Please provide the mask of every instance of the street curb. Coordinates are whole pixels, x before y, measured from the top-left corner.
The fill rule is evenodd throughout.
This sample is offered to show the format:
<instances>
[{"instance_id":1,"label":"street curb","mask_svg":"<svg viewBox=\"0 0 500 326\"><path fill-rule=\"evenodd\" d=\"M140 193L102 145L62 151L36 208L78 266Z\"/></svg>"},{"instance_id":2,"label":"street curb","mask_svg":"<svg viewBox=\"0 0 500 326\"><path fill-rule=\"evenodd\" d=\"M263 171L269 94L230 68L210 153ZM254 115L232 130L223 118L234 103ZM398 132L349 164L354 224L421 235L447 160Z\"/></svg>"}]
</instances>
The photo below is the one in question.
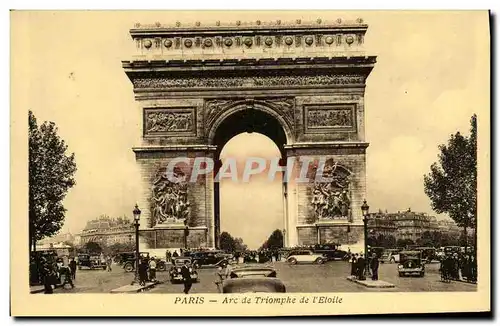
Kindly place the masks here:
<instances>
[{"instance_id":1,"label":"street curb","mask_svg":"<svg viewBox=\"0 0 500 326\"><path fill-rule=\"evenodd\" d=\"M370 283L372 282L376 282L378 281L373 281L367 280L369 281L363 280L359 280L353 277L353 276L349 276L345 278L350 281L361 285L370 288L395 288L395 285L391 283L390 283L380 280L381 283L375 284Z\"/></svg>"}]
</instances>

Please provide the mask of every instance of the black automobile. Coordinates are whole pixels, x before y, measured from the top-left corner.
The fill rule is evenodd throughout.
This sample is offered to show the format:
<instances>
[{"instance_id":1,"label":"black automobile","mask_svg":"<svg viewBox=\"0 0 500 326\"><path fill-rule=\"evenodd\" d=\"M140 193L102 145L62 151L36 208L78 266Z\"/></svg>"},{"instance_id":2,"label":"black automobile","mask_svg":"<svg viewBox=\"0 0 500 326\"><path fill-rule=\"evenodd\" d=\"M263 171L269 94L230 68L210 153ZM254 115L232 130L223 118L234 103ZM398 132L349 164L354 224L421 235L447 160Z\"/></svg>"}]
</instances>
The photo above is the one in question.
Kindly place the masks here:
<instances>
[{"instance_id":1,"label":"black automobile","mask_svg":"<svg viewBox=\"0 0 500 326\"><path fill-rule=\"evenodd\" d=\"M181 269L187 261L189 269L191 278L194 282L198 282L198 274L195 267L194 267L192 263L192 259L189 257L178 257L173 260L172 265L172 266L169 271L170 281L172 283L182 282L183 278L181 274Z\"/></svg>"},{"instance_id":2,"label":"black automobile","mask_svg":"<svg viewBox=\"0 0 500 326\"><path fill-rule=\"evenodd\" d=\"M398 272L400 277L410 275L417 275L423 277L425 273L425 264L422 258L422 251L412 250L414 251L400 251L400 261L398 265Z\"/></svg>"},{"instance_id":3,"label":"black automobile","mask_svg":"<svg viewBox=\"0 0 500 326\"><path fill-rule=\"evenodd\" d=\"M227 261L228 260L228 256L222 251L203 251L199 252L193 252L190 256L192 260L194 266L200 267L203 266L215 266L219 264L223 261Z\"/></svg>"},{"instance_id":4,"label":"black automobile","mask_svg":"<svg viewBox=\"0 0 500 326\"><path fill-rule=\"evenodd\" d=\"M105 270L106 268L106 263L102 260L100 255L94 254L85 254L81 253L83 254L78 254L77 258L78 262L78 269L82 269L84 267L91 269L91 270L96 269L101 269Z\"/></svg>"},{"instance_id":5,"label":"black automobile","mask_svg":"<svg viewBox=\"0 0 500 326\"><path fill-rule=\"evenodd\" d=\"M337 260L346 260L349 258L347 257L348 253L346 251L338 249L338 245L334 244L316 244L313 249L314 253L323 255L326 259L328 261Z\"/></svg>"},{"instance_id":6,"label":"black automobile","mask_svg":"<svg viewBox=\"0 0 500 326\"><path fill-rule=\"evenodd\" d=\"M131 272L135 270L136 261L134 252L130 252L126 253L121 253L121 264L126 272ZM162 272L162 271L166 271L166 262L160 259L156 258L155 257L156 266L156 270ZM149 253L147 252L141 252L140 255L140 259L150 259Z\"/></svg>"}]
</instances>

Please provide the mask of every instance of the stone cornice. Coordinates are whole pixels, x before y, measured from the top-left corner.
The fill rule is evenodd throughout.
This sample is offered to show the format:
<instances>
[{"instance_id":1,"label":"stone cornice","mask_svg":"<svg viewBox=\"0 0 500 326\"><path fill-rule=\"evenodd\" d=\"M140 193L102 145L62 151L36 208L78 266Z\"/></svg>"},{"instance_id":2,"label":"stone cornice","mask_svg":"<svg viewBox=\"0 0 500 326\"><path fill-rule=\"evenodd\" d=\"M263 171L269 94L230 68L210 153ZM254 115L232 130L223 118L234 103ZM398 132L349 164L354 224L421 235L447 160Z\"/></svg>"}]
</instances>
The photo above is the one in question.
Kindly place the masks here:
<instances>
[{"instance_id":1,"label":"stone cornice","mask_svg":"<svg viewBox=\"0 0 500 326\"><path fill-rule=\"evenodd\" d=\"M218 70L253 69L284 69L335 68L349 68L356 64L356 68L368 68L370 71L374 66L376 62L376 56L353 56L339 55L341 56L317 57L279 57L245 58L193 59L162 59L158 58L154 59L138 58L135 60L122 61L123 68L128 72L150 72L152 68L156 71L170 71L177 70L182 71L182 68L188 68L192 69L198 67L203 68L204 71L211 68Z\"/></svg>"},{"instance_id":2,"label":"stone cornice","mask_svg":"<svg viewBox=\"0 0 500 326\"><path fill-rule=\"evenodd\" d=\"M306 142L300 142L302 143L297 143L286 145L284 145L285 150L304 149L327 148L360 148L365 149L369 146L369 142Z\"/></svg>"},{"instance_id":3,"label":"stone cornice","mask_svg":"<svg viewBox=\"0 0 500 326\"><path fill-rule=\"evenodd\" d=\"M217 146L209 145L170 145L168 146L154 146L134 147L132 150L136 153L160 152L165 151L215 151Z\"/></svg>"},{"instance_id":4,"label":"stone cornice","mask_svg":"<svg viewBox=\"0 0 500 326\"><path fill-rule=\"evenodd\" d=\"M312 23L302 23L299 19L295 22L282 22L278 20L268 23L257 21L253 23L217 24L213 26L207 26L197 23L192 26L185 26L179 22L172 26L166 26L159 23L151 25L136 25L136 28L130 30L130 34L136 45L136 54L140 57L152 58L157 57L182 59L201 58L251 58L267 56L276 57L317 56L345 53L359 55L364 53L364 39L368 26L360 20L348 22L340 20L330 23L319 20Z\"/></svg>"},{"instance_id":5,"label":"stone cornice","mask_svg":"<svg viewBox=\"0 0 500 326\"><path fill-rule=\"evenodd\" d=\"M198 35L202 34L206 35L215 34L245 33L268 32L285 32L292 31L296 32L305 31L328 31L332 30L341 31L366 31L368 27L360 17L356 20L343 20L340 18L334 21L324 21L320 19L313 21L304 21L297 19L294 21L283 21L279 20L271 21L263 21L257 20L254 22L239 21L229 22L223 22L217 21L212 24L197 22L189 24L178 22L169 25L158 22L151 24L146 24L136 23L134 28L130 30L131 37L141 37L155 35L167 36L170 35Z\"/></svg>"}]
</instances>

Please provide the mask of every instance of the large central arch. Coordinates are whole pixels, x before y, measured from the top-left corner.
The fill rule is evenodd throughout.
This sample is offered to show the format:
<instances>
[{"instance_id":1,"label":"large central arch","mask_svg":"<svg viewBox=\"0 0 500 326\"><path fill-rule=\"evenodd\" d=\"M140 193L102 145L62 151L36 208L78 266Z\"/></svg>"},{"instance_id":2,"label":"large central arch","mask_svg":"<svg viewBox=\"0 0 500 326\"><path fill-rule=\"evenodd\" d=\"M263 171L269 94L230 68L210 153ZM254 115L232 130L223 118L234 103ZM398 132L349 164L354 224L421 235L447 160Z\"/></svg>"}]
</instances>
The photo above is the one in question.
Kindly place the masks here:
<instances>
[{"instance_id":1,"label":"large central arch","mask_svg":"<svg viewBox=\"0 0 500 326\"><path fill-rule=\"evenodd\" d=\"M219 171L221 151L227 142L237 135L246 132L254 132L262 134L268 137L276 144L281 154L281 159L286 160L286 154L285 147L288 137L291 137L290 131L286 123L279 115L276 110L262 102L250 100L251 101L239 101L229 107L214 123L209 132L209 142L216 147L214 157L217 163L213 173L215 177ZM219 182L214 182L214 240L217 247L219 245L220 227L221 216L220 211L220 186ZM283 187L282 196L285 196L286 190L286 186L284 183Z\"/></svg>"},{"instance_id":2,"label":"large central arch","mask_svg":"<svg viewBox=\"0 0 500 326\"><path fill-rule=\"evenodd\" d=\"M142 194L138 201L141 210L141 237L144 243L152 248L170 248L183 247L186 240L189 247L216 247L218 231L217 190L212 173L205 175L195 183L168 183L164 176L167 165L180 157L188 157L191 163L201 156L217 161L224 144L235 135L244 131L259 132L269 137L277 144L283 158L326 162L326 169L334 181L327 183L285 183L283 190L285 213L286 244L290 246L330 242L362 246L363 225L360 207L365 196L365 156L368 145L365 140L364 97L366 81L376 61L376 57L364 54L364 42L367 26L361 19L354 22L338 20L334 22L265 22L187 26L143 25L138 24L130 33L136 45L137 55L133 59L122 62L125 71L132 83L135 96L143 117L143 135L141 144L133 148L141 175ZM175 173L190 176L190 163L177 169ZM292 173L299 174L301 165L295 164ZM186 225L190 234L184 239Z\"/></svg>"}]
</instances>

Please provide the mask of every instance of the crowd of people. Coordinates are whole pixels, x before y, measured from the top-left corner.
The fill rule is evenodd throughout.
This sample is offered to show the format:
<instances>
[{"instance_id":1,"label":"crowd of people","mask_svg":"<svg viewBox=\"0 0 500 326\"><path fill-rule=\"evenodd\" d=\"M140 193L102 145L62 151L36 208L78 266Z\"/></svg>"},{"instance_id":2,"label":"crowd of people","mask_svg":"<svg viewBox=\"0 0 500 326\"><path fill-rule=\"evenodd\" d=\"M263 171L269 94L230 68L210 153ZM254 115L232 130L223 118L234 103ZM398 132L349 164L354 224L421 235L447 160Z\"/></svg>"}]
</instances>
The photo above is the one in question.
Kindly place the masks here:
<instances>
[{"instance_id":1,"label":"crowd of people","mask_svg":"<svg viewBox=\"0 0 500 326\"><path fill-rule=\"evenodd\" d=\"M44 287L44 293L48 294L52 294L54 288L58 285L64 287L67 285L71 286L71 288L75 288L74 281L76 280L76 276L77 264L74 258L70 260L66 257L59 259L55 260L51 260L45 257L40 257L37 263L40 280Z\"/></svg>"},{"instance_id":2,"label":"crowd of people","mask_svg":"<svg viewBox=\"0 0 500 326\"><path fill-rule=\"evenodd\" d=\"M447 255L441 260L440 269L441 276L442 280L448 282L452 280L465 280L469 282L477 282L477 262L474 255L470 254L456 253L452 253L454 254Z\"/></svg>"},{"instance_id":3,"label":"crowd of people","mask_svg":"<svg viewBox=\"0 0 500 326\"><path fill-rule=\"evenodd\" d=\"M366 280L366 274L370 275L372 280L378 280L379 259L376 253L372 253L372 254L368 256L368 264L365 258L363 253L355 253L350 255L349 261L351 265L351 276L359 280Z\"/></svg>"}]
</instances>

